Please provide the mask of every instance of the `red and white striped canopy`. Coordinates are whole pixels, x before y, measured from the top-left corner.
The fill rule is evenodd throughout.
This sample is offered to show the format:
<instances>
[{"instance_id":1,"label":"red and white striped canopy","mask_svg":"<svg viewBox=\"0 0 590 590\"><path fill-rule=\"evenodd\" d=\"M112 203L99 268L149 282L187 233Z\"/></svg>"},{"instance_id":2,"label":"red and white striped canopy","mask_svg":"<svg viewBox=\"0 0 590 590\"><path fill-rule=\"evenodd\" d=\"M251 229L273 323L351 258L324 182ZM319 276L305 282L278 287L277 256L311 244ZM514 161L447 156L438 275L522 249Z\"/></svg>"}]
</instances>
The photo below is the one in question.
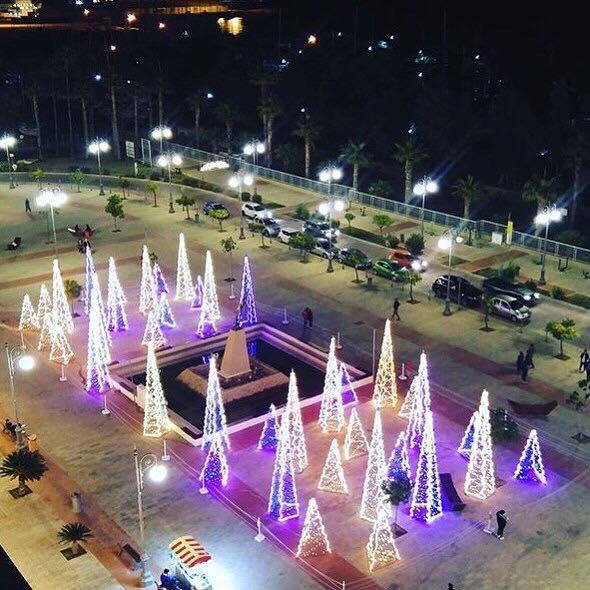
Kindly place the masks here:
<instances>
[{"instance_id":1,"label":"red and white striped canopy","mask_svg":"<svg viewBox=\"0 0 590 590\"><path fill-rule=\"evenodd\" d=\"M199 543L191 536L183 536L176 539L170 543L169 547L179 560L183 563L185 567L190 569L211 559L211 555L205 550L203 546Z\"/></svg>"}]
</instances>

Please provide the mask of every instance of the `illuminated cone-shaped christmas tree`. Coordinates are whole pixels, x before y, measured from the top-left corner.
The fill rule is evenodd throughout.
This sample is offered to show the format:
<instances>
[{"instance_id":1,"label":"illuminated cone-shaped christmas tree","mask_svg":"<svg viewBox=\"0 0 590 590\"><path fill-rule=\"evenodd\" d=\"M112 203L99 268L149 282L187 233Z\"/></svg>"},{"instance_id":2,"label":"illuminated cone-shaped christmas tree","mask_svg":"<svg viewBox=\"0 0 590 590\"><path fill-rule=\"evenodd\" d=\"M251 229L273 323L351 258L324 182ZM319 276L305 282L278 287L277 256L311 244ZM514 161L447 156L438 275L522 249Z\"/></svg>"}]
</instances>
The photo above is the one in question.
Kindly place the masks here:
<instances>
[{"instance_id":1,"label":"illuminated cone-shaped christmas tree","mask_svg":"<svg viewBox=\"0 0 590 590\"><path fill-rule=\"evenodd\" d=\"M425 422L426 411L430 409L430 393L428 373L427 360L425 353L421 353L418 373L415 378L417 380L412 409L409 419L407 429L407 443L410 448L419 448L422 439Z\"/></svg>"},{"instance_id":2,"label":"illuminated cone-shaped christmas tree","mask_svg":"<svg viewBox=\"0 0 590 590\"><path fill-rule=\"evenodd\" d=\"M389 521L390 516L386 510L380 509L374 524L373 529L366 547L370 571L390 565L396 561L401 560L399 555Z\"/></svg>"},{"instance_id":3,"label":"illuminated cone-shaped christmas tree","mask_svg":"<svg viewBox=\"0 0 590 590\"><path fill-rule=\"evenodd\" d=\"M180 232L179 237L177 264L176 292L175 299L180 300L192 301L194 294L194 289L186 247L184 234Z\"/></svg>"},{"instance_id":4,"label":"illuminated cone-shaped christmas tree","mask_svg":"<svg viewBox=\"0 0 590 590\"><path fill-rule=\"evenodd\" d=\"M391 516L391 507L385 503L385 496L382 489L382 484L386 480L387 475L381 417L380 413L378 410L375 414L373 430L364 482L360 513L360 517L364 519L372 522L376 520L380 509L385 509Z\"/></svg>"},{"instance_id":5,"label":"illuminated cone-shaped christmas tree","mask_svg":"<svg viewBox=\"0 0 590 590\"><path fill-rule=\"evenodd\" d=\"M275 406L271 404L269 409L269 413L264 423L263 427L257 448L260 450L276 450L278 442L279 427L279 423Z\"/></svg>"},{"instance_id":6,"label":"illuminated cone-shaped christmas tree","mask_svg":"<svg viewBox=\"0 0 590 590\"><path fill-rule=\"evenodd\" d=\"M332 336L330 344L320 410L319 421L320 426L323 432L339 432L345 424L342 396L342 381L341 366L336 357L335 338Z\"/></svg>"},{"instance_id":7,"label":"illuminated cone-shaped christmas tree","mask_svg":"<svg viewBox=\"0 0 590 590\"><path fill-rule=\"evenodd\" d=\"M291 441L289 437L288 422L283 418L281 425L271 484L268 507L267 511L273 518L283 521L298 517L299 513L299 509L293 462Z\"/></svg>"},{"instance_id":8,"label":"illuminated cone-shaped christmas tree","mask_svg":"<svg viewBox=\"0 0 590 590\"><path fill-rule=\"evenodd\" d=\"M248 256L244 256L241 290L238 310L238 324L242 327L254 325L258 322L252 275Z\"/></svg>"},{"instance_id":9,"label":"illuminated cone-shaped christmas tree","mask_svg":"<svg viewBox=\"0 0 590 590\"><path fill-rule=\"evenodd\" d=\"M419 385L419 378L417 374L412 380L411 384L407 392L401 407L397 415L402 418L410 418L414 402Z\"/></svg>"},{"instance_id":10,"label":"illuminated cone-shaped christmas tree","mask_svg":"<svg viewBox=\"0 0 590 590\"><path fill-rule=\"evenodd\" d=\"M331 547L325 529L321 515L315 498L310 498L307 509L303 528L301 534L296 554L297 557L305 557L325 555L331 553Z\"/></svg>"},{"instance_id":11,"label":"illuminated cone-shaped christmas tree","mask_svg":"<svg viewBox=\"0 0 590 590\"><path fill-rule=\"evenodd\" d=\"M474 434L475 430L475 424L478 419L478 413L476 410L472 415L469 423L464 433L463 437L459 446L457 450L463 456L468 458L470 454L473 443Z\"/></svg>"},{"instance_id":12,"label":"illuminated cone-shaped christmas tree","mask_svg":"<svg viewBox=\"0 0 590 590\"><path fill-rule=\"evenodd\" d=\"M142 271L140 289L139 309L140 313L147 315L152 308L156 307L156 290L148 248L144 244L142 252Z\"/></svg>"},{"instance_id":13,"label":"illuminated cone-shaped christmas tree","mask_svg":"<svg viewBox=\"0 0 590 590\"><path fill-rule=\"evenodd\" d=\"M63 365L67 365L70 361L74 354L65 334L61 325L57 322L52 322L51 329L51 344L49 356L49 359Z\"/></svg>"},{"instance_id":14,"label":"illuminated cone-shaped christmas tree","mask_svg":"<svg viewBox=\"0 0 590 590\"><path fill-rule=\"evenodd\" d=\"M337 493L348 494L348 487L344 475L338 443L336 439L333 439L326 459L318 485L318 489Z\"/></svg>"},{"instance_id":15,"label":"illuminated cone-shaped christmas tree","mask_svg":"<svg viewBox=\"0 0 590 590\"><path fill-rule=\"evenodd\" d=\"M161 325L167 327L172 328L176 327L176 323L168 299L166 292L162 292L159 296L159 321Z\"/></svg>"},{"instance_id":16,"label":"illuminated cone-shaped christmas tree","mask_svg":"<svg viewBox=\"0 0 590 590\"><path fill-rule=\"evenodd\" d=\"M159 320L158 309L156 308L149 311L143 336L142 345L146 346L151 343L153 344L156 349L163 346L167 343L166 339L162 332Z\"/></svg>"},{"instance_id":17,"label":"illuminated cone-shaped christmas tree","mask_svg":"<svg viewBox=\"0 0 590 590\"><path fill-rule=\"evenodd\" d=\"M358 402L358 400L355 389L353 387L351 379L345 364L341 362L340 365L340 369L342 377L342 400L344 406Z\"/></svg>"},{"instance_id":18,"label":"illuminated cone-shaped christmas tree","mask_svg":"<svg viewBox=\"0 0 590 590\"><path fill-rule=\"evenodd\" d=\"M425 411L425 423L419 457L417 465L410 512L411 517L430 523L442 514L442 507L439 472L437 463L436 448L433 425L433 416L430 410Z\"/></svg>"},{"instance_id":19,"label":"illuminated cone-shaped christmas tree","mask_svg":"<svg viewBox=\"0 0 590 590\"><path fill-rule=\"evenodd\" d=\"M95 394L101 393L109 388L108 353L108 347L105 342L102 332L103 328L102 320L100 312L97 289L93 289L91 293L91 303L89 319L87 363L86 388L87 392Z\"/></svg>"},{"instance_id":20,"label":"illuminated cone-shaped christmas tree","mask_svg":"<svg viewBox=\"0 0 590 590\"><path fill-rule=\"evenodd\" d=\"M352 408L350 415L344 444L344 456L346 460L367 454L369 449L368 442L361 423L357 413L356 408Z\"/></svg>"},{"instance_id":21,"label":"illuminated cone-shaped christmas tree","mask_svg":"<svg viewBox=\"0 0 590 590\"><path fill-rule=\"evenodd\" d=\"M112 256L109 258L108 277L107 304L107 327L109 331L124 331L128 329L128 324L125 309L126 299L118 277L114 260Z\"/></svg>"},{"instance_id":22,"label":"illuminated cone-shaped christmas tree","mask_svg":"<svg viewBox=\"0 0 590 590\"><path fill-rule=\"evenodd\" d=\"M90 294L91 294L93 286L93 281L96 270L92 255L91 248L86 246L85 253L85 284L84 313L88 316L90 312L91 298Z\"/></svg>"},{"instance_id":23,"label":"illuminated cone-shaped christmas tree","mask_svg":"<svg viewBox=\"0 0 590 590\"><path fill-rule=\"evenodd\" d=\"M296 375L293 369L290 374L287 402L282 419L282 423L286 424L292 453L294 469L298 472L302 472L308 465L308 460L305 437L301 413Z\"/></svg>"},{"instance_id":24,"label":"illuminated cone-shaped christmas tree","mask_svg":"<svg viewBox=\"0 0 590 590\"><path fill-rule=\"evenodd\" d=\"M229 472L224 445L219 434L215 434L212 438L209 445L203 468L200 475L200 480L204 486L221 486L225 487L227 484Z\"/></svg>"},{"instance_id":25,"label":"illuminated cone-shaped christmas tree","mask_svg":"<svg viewBox=\"0 0 590 590\"><path fill-rule=\"evenodd\" d=\"M209 359L209 370L203 431L202 442L203 447L207 448L214 436L219 435L221 440L229 450L230 446L221 388L219 381L216 361L217 359L215 355L211 355Z\"/></svg>"},{"instance_id":26,"label":"illuminated cone-shaped christmas tree","mask_svg":"<svg viewBox=\"0 0 590 590\"><path fill-rule=\"evenodd\" d=\"M74 330L74 326L68 302L57 259L53 260L53 291L52 295L53 305L52 309L53 309L55 315L55 319L62 327L66 333L72 333Z\"/></svg>"},{"instance_id":27,"label":"illuminated cone-shaped christmas tree","mask_svg":"<svg viewBox=\"0 0 590 590\"><path fill-rule=\"evenodd\" d=\"M112 341L108 331L107 320L105 313L99 280L97 274L95 273L92 279L92 289L91 296L96 296L98 304L98 315L100 319L100 336L103 341L102 346L106 356L106 362L110 363L112 360L110 352L110 346L112 345Z\"/></svg>"},{"instance_id":28,"label":"illuminated cone-shaped christmas tree","mask_svg":"<svg viewBox=\"0 0 590 590\"><path fill-rule=\"evenodd\" d=\"M37 318L40 328L43 324L43 320L46 315L51 312L52 308L52 304L48 289L44 283L40 286L40 294L37 309Z\"/></svg>"},{"instance_id":29,"label":"illuminated cone-shaped christmas tree","mask_svg":"<svg viewBox=\"0 0 590 590\"><path fill-rule=\"evenodd\" d=\"M23 298L19 323L19 331L28 330L39 330L41 327L36 313L31 302L29 295L26 293Z\"/></svg>"},{"instance_id":30,"label":"illuminated cone-shaped christmas tree","mask_svg":"<svg viewBox=\"0 0 590 590\"><path fill-rule=\"evenodd\" d=\"M202 306L203 298L203 284L202 280L201 275L197 275L197 278L195 284L194 296L191 304L191 308L194 309L200 308Z\"/></svg>"},{"instance_id":31,"label":"illuminated cone-shaped christmas tree","mask_svg":"<svg viewBox=\"0 0 590 590\"><path fill-rule=\"evenodd\" d=\"M482 394L478 411L478 415L475 425L468 467L464 485L464 491L468 495L482 499L486 499L495 492L495 476L493 458L488 393L485 389Z\"/></svg>"},{"instance_id":32,"label":"illuminated cone-shaped christmas tree","mask_svg":"<svg viewBox=\"0 0 590 590\"><path fill-rule=\"evenodd\" d=\"M514 473L513 477L520 480L538 482L545 484L547 483L537 432L534 428L530 432L526 443Z\"/></svg>"},{"instance_id":33,"label":"illuminated cone-shaped christmas tree","mask_svg":"<svg viewBox=\"0 0 590 590\"><path fill-rule=\"evenodd\" d=\"M158 262L154 262L152 272L154 279L156 290L157 295L160 295L162 293L169 293L167 283Z\"/></svg>"},{"instance_id":34,"label":"illuminated cone-shaped christmas tree","mask_svg":"<svg viewBox=\"0 0 590 590\"><path fill-rule=\"evenodd\" d=\"M390 457L387 470L388 478L393 478L398 472L403 472L407 477L411 482L411 473L408 455L406 435L405 431L402 431L398 436Z\"/></svg>"},{"instance_id":35,"label":"illuminated cone-shaped christmas tree","mask_svg":"<svg viewBox=\"0 0 590 590\"><path fill-rule=\"evenodd\" d=\"M46 350L50 349L51 345L52 335L52 324L53 312L45 314L41 327L37 349L39 351Z\"/></svg>"},{"instance_id":36,"label":"illuminated cone-shaped christmas tree","mask_svg":"<svg viewBox=\"0 0 590 590\"><path fill-rule=\"evenodd\" d=\"M144 400L143 436L159 437L170 430L170 426L167 409L167 405L162 386L153 343L149 343L148 347L146 365L146 378Z\"/></svg>"},{"instance_id":37,"label":"illuminated cone-shaped christmas tree","mask_svg":"<svg viewBox=\"0 0 590 590\"><path fill-rule=\"evenodd\" d=\"M205 272L203 286L203 296L197 329L197 335L201 337L206 337L216 333L216 322L221 318L216 289L211 254L207 250L206 259Z\"/></svg>"},{"instance_id":38,"label":"illuminated cone-shaped christmas tree","mask_svg":"<svg viewBox=\"0 0 590 590\"><path fill-rule=\"evenodd\" d=\"M397 389L395 368L392 338L390 320L387 318L385 326L377 372L375 379L373 397L373 402L376 408L394 407L397 403Z\"/></svg>"}]
</instances>

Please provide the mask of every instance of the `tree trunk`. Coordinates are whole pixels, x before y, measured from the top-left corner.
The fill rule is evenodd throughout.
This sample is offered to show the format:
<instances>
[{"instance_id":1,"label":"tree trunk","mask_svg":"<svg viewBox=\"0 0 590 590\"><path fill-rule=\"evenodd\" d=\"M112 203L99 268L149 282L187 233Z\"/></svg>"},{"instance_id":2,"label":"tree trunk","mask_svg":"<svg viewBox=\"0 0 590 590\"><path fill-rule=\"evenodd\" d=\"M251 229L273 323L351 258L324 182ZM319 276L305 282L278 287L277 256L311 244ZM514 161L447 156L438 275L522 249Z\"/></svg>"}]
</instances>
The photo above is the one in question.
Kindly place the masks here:
<instances>
[{"instance_id":1,"label":"tree trunk","mask_svg":"<svg viewBox=\"0 0 590 590\"><path fill-rule=\"evenodd\" d=\"M152 98L151 94L148 94L148 122L150 133L154 126L153 123L153 113Z\"/></svg>"},{"instance_id":2,"label":"tree trunk","mask_svg":"<svg viewBox=\"0 0 590 590\"><path fill-rule=\"evenodd\" d=\"M33 94L32 99L33 112L37 131L36 137L38 156L39 160L43 159L42 158L41 135L40 123L39 110L38 97Z\"/></svg>"},{"instance_id":3,"label":"tree trunk","mask_svg":"<svg viewBox=\"0 0 590 590\"><path fill-rule=\"evenodd\" d=\"M568 224L570 228L574 227L577 210L577 204L580 191L581 162L577 159L574 166L573 177L573 192L570 213L568 221Z\"/></svg>"},{"instance_id":4,"label":"tree trunk","mask_svg":"<svg viewBox=\"0 0 590 590\"><path fill-rule=\"evenodd\" d=\"M464 200L464 205L463 218L465 219L469 219L470 209L470 204L469 200L465 199Z\"/></svg>"},{"instance_id":5,"label":"tree trunk","mask_svg":"<svg viewBox=\"0 0 590 590\"><path fill-rule=\"evenodd\" d=\"M359 166L356 162L353 165L353 173L352 186L355 193L358 191L358 184Z\"/></svg>"},{"instance_id":6,"label":"tree trunk","mask_svg":"<svg viewBox=\"0 0 590 590\"><path fill-rule=\"evenodd\" d=\"M196 147L200 149L200 105L196 104L194 106L194 138Z\"/></svg>"},{"instance_id":7,"label":"tree trunk","mask_svg":"<svg viewBox=\"0 0 590 590\"><path fill-rule=\"evenodd\" d=\"M74 156L74 151L73 128L72 119L71 104L71 100L69 94L66 99L66 110L68 126L69 151L70 157L73 158Z\"/></svg>"},{"instance_id":8,"label":"tree trunk","mask_svg":"<svg viewBox=\"0 0 590 590\"><path fill-rule=\"evenodd\" d=\"M412 190L412 177L413 175L412 164L408 159L405 164L405 202L407 203L411 202L413 193Z\"/></svg>"},{"instance_id":9,"label":"tree trunk","mask_svg":"<svg viewBox=\"0 0 590 590\"><path fill-rule=\"evenodd\" d=\"M27 484L26 483L25 479L21 476L18 477L19 486L18 484L18 489L21 494L24 494L26 490L25 485Z\"/></svg>"},{"instance_id":10,"label":"tree trunk","mask_svg":"<svg viewBox=\"0 0 590 590\"><path fill-rule=\"evenodd\" d=\"M304 149L305 161L305 177L309 179L310 171L310 154L311 148L310 143L309 141L305 141Z\"/></svg>"},{"instance_id":11,"label":"tree trunk","mask_svg":"<svg viewBox=\"0 0 590 590\"><path fill-rule=\"evenodd\" d=\"M161 86L159 86L158 91L158 114L159 126L161 127L163 124L163 91Z\"/></svg>"},{"instance_id":12,"label":"tree trunk","mask_svg":"<svg viewBox=\"0 0 590 590\"><path fill-rule=\"evenodd\" d=\"M52 104L54 124L54 153L57 155L59 152L59 134L58 127L57 104L57 98L55 92L52 95Z\"/></svg>"},{"instance_id":13,"label":"tree trunk","mask_svg":"<svg viewBox=\"0 0 590 590\"><path fill-rule=\"evenodd\" d=\"M85 158L88 158L89 154L88 150L89 140L89 134L88 121L86 100L83 96L81 99L81 109L83 129L84 140L85 148L84 150Z\"/></svg>"},{"instance_id":14,"label":"tree trunk","mask_svg":"<svg viewBox=\"0 0 590 590\"><path fill-rule=\"evenodd\" d=\"M225 122L226 132L226 145L228 153L231 153L232 130L232 126L231 122L227 121Z\"/></svg>"},{"instance_id":15,"label":"tree trunk","mask_svg":"<svg viewBox=\"0 0 590 590\"><path fill-rule=\"evenodd\" d=\"M266 163L269 168L272 164L272 154L273 132L273 123L274 125L273 117L268 117L266 132Z\"/></svg>"},{"instance_id":16,"label":"tree trunk","mask_svg":"<svg viewBox=\"0 0 590 590\"><path fill-rule=\"evenodd\" d=\"M111 87L110 91L111 95L112 121L112 139L114 146L115 152L115 156L119 161L121 158L121 149L119 139L119 135L117 119L117 109L115 89L114 85L111 82Z\"/></svg>"},{"instance_id":17,"label":"tree trunk","mask_svg":"<svg viewBox=\"0 0 590 590\"><path fill-rule=\"evenodd\" d=\"M562 357L564 356L563 351L563 339L559 340L560 346L560 357Z\"/></svg>"},{"instance_id":18,"label":"tree trunk","mask_svg":"<svg viewBox=\"0 0 590 590\"><path fill-rule=\"evenodd\" d=\"M133 96L134 120L134 137L135 149L139 150L139 129L138 106L138 97L136 93Z\"/></svg>"}]
</instances>

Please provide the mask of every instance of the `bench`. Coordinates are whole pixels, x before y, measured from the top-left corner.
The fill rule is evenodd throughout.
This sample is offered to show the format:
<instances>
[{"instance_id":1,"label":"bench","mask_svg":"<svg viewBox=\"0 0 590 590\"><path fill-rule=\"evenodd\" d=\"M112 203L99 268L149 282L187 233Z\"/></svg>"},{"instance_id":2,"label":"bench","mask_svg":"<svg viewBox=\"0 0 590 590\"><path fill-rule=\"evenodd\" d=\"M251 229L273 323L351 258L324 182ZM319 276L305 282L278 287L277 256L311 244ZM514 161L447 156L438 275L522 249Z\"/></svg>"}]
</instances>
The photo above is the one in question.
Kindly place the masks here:
<instances>
[{"instance_id":1,"label":"bench","mask_svg":"<svg viewBox=\"0 0 590 590\"><path fill-rule=\"evenodd\" d=\"M442 503L444 511L462 511L466 506L457 492L452 479L452 475L449 473L441 473L440 477L442 493Z\"/></svg>"},{"instance_id":2,"label":"bench","mask_svg":"<svg viewBox=\"0 0 590 590\"><path fill-rule=\"evenodd\" d=\"M16 250L20 247L22 242L22 238L17 236L14 239L11 243L7 245L7 250L12 251Z\"/></svg>"},{"instance_id":3,"label":"bench","mask_svg":"<svg viewBox=\"0 0 590 590\"><path fill-rule=\"evenodd\" d=\"M119 550L117 554L118 557L122 557L124 553L131 559L132 563L130 564L133 568L141 562L141 557L139 553L131 544L127 543L119 543Z\"/></svg>"},{"instance_id":4,"label":"bench","mask_svg":"<svg viewBox=\"0 0 590 590\"><path fill-rule=\"evenodd\" d=\"M508 399L508 402L514 413L523 416L533 416L546 417L558 406L558 401L553 401L542 404L533 404L521 403Z\"/></svg>"}]
</instances>

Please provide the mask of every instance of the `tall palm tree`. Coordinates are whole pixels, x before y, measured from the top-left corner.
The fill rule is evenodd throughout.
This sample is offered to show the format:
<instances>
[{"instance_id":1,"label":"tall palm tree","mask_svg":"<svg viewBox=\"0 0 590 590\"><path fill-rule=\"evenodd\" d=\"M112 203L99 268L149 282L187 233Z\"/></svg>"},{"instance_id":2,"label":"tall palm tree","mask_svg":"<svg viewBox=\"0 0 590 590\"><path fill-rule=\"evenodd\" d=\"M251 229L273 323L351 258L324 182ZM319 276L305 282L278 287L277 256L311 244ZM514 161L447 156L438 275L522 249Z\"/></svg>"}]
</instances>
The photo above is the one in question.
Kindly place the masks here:
<instances>
[{"instance_id":1,"label":"tall palm tree","mask_svg":"<svg viewBox=\"0 0 590 590\"><path fill-rule=\"evenodd\" d=\"M234 124L238 117L238 111L234 104L227 102L221 102L215 110L215 113L218 118L223 124L225 128L225 134L226 146L228 153L231 153L233 130Z\"/></svg>"},{"instance_id":2,"label":"tall palm tree","mask_svg":"<svg viewBox=\"0 0 590 590\"><path fill-rule=\"evenodd\" d=\"M554 201L558 193L558 180L556 176L548 177L544 175L535 174L524 184L522 196L525 201L534 202L537 204L537 213L541 212L543 208Z\"/></svg>"},{"instance_id":3,"label":"tall palm tree","mask_svg":"<svg viewBox=\"0 0 590 590\"><path fill-rule=\"evenodd\" d=\"M342 159L353 167L352 186L355 192L358 191L358 183L359 171L361 167L365 167L369 165L369 155L366 150L366 142L355 142L350 139L346 146L342 147Z\"/></svg>"},{"instance_id":4,"label":"tall palm tree","mask_svg":"<svg viewBox=\"0 0 590 590\"><path fill-rule=\"evenodd\" d=\"M112 141L115 152L115 156L119 161L121 158L121 147L119 139L119 131L117 115L117 97L116 93L117 89L117 81L115 75L111 74L110 79L110 90L111 112L112 136Z\"/></svg>"},{"instance_id":5,"label":"tall palm tree","mask_svg":"<svg viewBox=\"0 0 590 590\"><path fill-rule=\"evenodd\" d=\"M41 88L37 82L31 82L25 86L25 94L31 101L32 109L36 127L36 138L38 158L40 161L43 156L42 152L41 129L39 110L39 98L41 94Z\"/></svg>"},{"instance_id":6,"label":"tall palm tree","mask_svg":"<svg viewBox=\"0 0 590 590\"><path fill-rule=\"evenodd\" d=\"M306 114L298 123L297 128L291 133L295 136L298 137L304 141L305 176L309 179L310 173L310 162L311 150L313 149L315 140L318 136L319 132L316 126L311 120L310 116Z\"/></svg>"},{"instance_id":7,"label":"tall palm tree","mask_svg":"<svg viewBox=\"0 0 590 590\"><path fill-rule=\"evenodd\" d=\"M20 495L26 493L26 483L29 481L39 481L48 469L45 460L38 451L30 451L26 448L14 451L6 456L0 466L0 477L7 477L12 480L17 479L19 484L18 488Z\"/></svg>"},{"instance_id":8,"label":"tall palm tree","mask_svg":"<svg viewBox=\"0 0 590 590\"><path fill-rule=\"evenodd\" d=\"M409 138L403 143L395 143L394 158L404 166L405 187L404 194L406 204L412 200L413 190L413 171L414 165L426 158L427 154L419 143L413 138Z\"/></svg>"},{"instance_id":9,"label":"tall palm tree","mask_svg":"<svg viewBox=\"0 0 590 590\"><path fill-rule=\"evenodd\" d=\"M470 209L471 204L480 200L481 198L481 192L478 184L472 175L467 175L466 177L458 179L458 180L454 186L453 194L463 200L464 208L463 216L465 219L469 219Z\"/></svg>"},{"instance_id":10,"label":"tall palm tree","mask_svg":"<svg viewBox=\"0 0 590 590\"><path fill-rule=\"evenodd\" d=\"M57 51L54 57L54 63L63 70L64 82L64 91L61 96L65 100L66 106L66 117L68 128L68 141L70 158L74 156L73 119L72 121L72 107L71 102L73 94L71 88L71 74L72 66L74 61L75 55L71 47L64 46Z\"/></svg>"},{"instance_id":11,"label":"tall palm tree","mask_svg":"<svg viewBox=\"0 0 590 590\"><path fill-rule=\"evenodd\" d=\"M275 157L280 161L283 169L288 172L292 172L293 167L295 163L298 158L298 149L294 144L290 143L283 143L275 148L274 153Z\"/></svg>"},{"instance_id":12,"label":"tall palm tree","mask_svg":"<svg viewBox=\"0 0 590 590\"><path fill-rule=\"evenodd\" d=\"M276 85L278 82L278 77L276 73L265 70L261 68L254 74L250 80L251 84L259 89L260 97L260 102L262 103L267 99L269 88Z\"/></svg>"},{"instance_id":13,"label":"tall palm tree","mask_svg":"<svg viewBox=\"0 0 590 590\"><path fill-rule=\"evenodd\" d=\"M266 163L270 166L272 162L272 152L273 130L274 121L282 112L282 108L275 96L268 95L261 103L258 107L258 113L262 120L263 124L265 138L266 152Z\"/></svg>"},{"instance_id":14,"label":"tall palm tree","mask_svg":"<svg viewBox=\"0 0 590 590\"><path fill-rule=\"evenodd\" d=\"M570 228L574 226L577 210L578 199L581 191L581 175L584 167L590 158L590 146L586 138L580 133L576 133L575 136L571 137L566 147L565 154L565 158L566 166L572 171L572 196L570 212L568 219L568 224Z\"/></svg>"},{"instance_id":15,"label":"tall palm tree","mask_svg":"<svg viewBox=\"0 0 590 590\"><path fill-rule=\"evenodd\" d=\"M204 91L200 87L197 91L187 97L187 101L193 111L194 115L194 142L196 147L199 148L200 146L201 135L200 124L200 118L203 101Z\"/></svg>"}]
</instances>

